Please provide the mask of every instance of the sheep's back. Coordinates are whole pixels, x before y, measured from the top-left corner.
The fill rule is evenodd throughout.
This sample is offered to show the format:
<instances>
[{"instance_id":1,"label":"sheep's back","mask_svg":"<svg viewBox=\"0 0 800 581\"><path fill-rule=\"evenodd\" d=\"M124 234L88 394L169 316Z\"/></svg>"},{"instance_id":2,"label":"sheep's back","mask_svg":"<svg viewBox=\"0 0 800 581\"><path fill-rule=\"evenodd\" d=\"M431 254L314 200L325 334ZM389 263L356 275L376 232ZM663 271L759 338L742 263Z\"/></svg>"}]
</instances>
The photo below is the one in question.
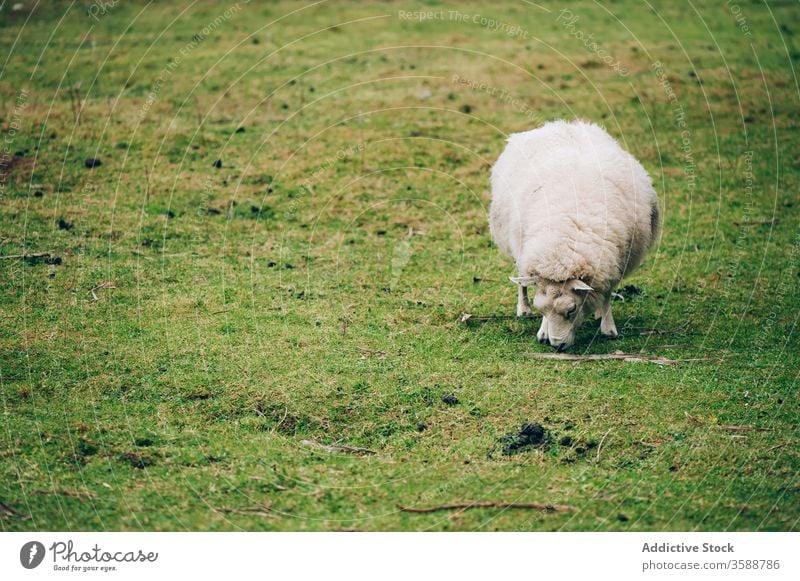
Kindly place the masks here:
<instances>
[{"instance_id":1,"label":"sheep's back","mask_svg":"<svg viewBox=\"0 0 800 581\"><path fill-rule=\"evenodd\" d=\"M651 222L657 199L649 177L639 163L599 127L582 123L555 122L536 130L511 136L507 147L492 171L492 207L490 217L492 232L498 245L517 262L520 273L536 274L555 280L582 278L600 287L615 283L639 264L652 240Z\"/></svg>"}]
</instances>

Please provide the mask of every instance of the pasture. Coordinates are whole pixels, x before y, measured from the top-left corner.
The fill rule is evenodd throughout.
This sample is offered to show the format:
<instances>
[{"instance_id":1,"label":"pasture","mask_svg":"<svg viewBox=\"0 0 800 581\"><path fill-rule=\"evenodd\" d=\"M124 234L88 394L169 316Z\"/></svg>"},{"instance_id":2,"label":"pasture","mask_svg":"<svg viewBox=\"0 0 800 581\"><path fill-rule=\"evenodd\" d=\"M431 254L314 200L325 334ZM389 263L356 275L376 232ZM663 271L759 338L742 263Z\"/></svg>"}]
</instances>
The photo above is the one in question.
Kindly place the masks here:
<instances>
[{"instance_id":1,"label":"pasture","mask_svg":"<svg viewBox=\"0 0 800 581\"><path fill-rule=\"evenodd\" d=\"M420 531L797 530L800 513L799 401L800 167L797 4L793 3L592 2L402 3L381 2L251 3L241 2L50 2L0 10L0 124L3 153L0 175L0 529L4 530L416 530ZM570 354L639 354L668 358L673 364L616 360L560 361L534 358L554 350L535 342L538 320L516 320L512 265L493 244L488 229L489 171L509 135L552 119L578 117L603 124L652 174L665 219L661 239L613 306L621 338L608 341L592 320L585 323ZM398 509L474 502L564 504L565 510L475 508L418 513Z\"/></svg>"}]
</instances>

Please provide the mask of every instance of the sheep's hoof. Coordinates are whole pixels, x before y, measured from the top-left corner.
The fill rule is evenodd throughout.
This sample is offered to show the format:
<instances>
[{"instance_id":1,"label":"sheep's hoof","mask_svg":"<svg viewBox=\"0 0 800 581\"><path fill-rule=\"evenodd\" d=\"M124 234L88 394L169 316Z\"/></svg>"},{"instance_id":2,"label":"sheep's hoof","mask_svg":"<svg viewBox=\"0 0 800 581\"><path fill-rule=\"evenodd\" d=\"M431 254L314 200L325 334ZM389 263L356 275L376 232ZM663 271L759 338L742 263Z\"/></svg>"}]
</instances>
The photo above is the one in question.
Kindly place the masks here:
<instances>
[{"instance_id":1,"label":"sheep's hoof","mask_svg":"<svg viewBox=\"0 0 800 581\"><path fill-rule=\"evenodd\" d=\"M529 317L533 315L533 313L531 309L518 309L516 315L518 318Z\"/></svg>"}]
</instances>

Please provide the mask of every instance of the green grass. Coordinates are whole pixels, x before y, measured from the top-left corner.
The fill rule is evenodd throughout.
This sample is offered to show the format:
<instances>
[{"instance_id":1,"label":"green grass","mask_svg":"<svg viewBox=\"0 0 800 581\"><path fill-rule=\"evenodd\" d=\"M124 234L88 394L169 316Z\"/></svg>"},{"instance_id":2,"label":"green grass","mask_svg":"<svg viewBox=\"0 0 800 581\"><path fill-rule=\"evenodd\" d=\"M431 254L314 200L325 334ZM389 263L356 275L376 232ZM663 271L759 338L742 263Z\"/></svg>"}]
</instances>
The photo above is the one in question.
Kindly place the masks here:
<instances>
[{"instance_id":1,"label":"green grass","mask_svg":"<svg viewBox=\"0 0 800 581\"><path fill-rule=\"evenodd\" d=\"M9 152L2 165L0 255L50 252L62 261L0 260L0 501L18 514L0 511L2 530L797 530L800 516L798 434L800 207L797 4L741 2L749 37L726 5L622 2L569 4L578 20L568 27L557 3L427 4L352 3L235 5L119 2L93 20L83 7L45 3L30 17L5 5L0 23L2 138ZM525 353L549 351L535 341L536 321L499 320L466 326L460 315L513 315L517 292L505 279L513 271L487 232L488 172L509 134L561 117L590 119L604 124L652 172L664 210L664 237L629 283L643 291L614 306L622 337L614 342L598 336L596 322L583 326L574 353L643 352L679 359L709 358L670 366L614 361L575 363L534 360ZM486 509L411 515L395 507L472 501L541 502L575 506L569 513ZM525 422L541 422L551 433L550 445L506 457L499 441ZM305 446L302 440L370 448L372 456L331 453ZM445 18L423 22L399 18L399 10L445 10ZM521 28L514 36L472 22L475 13ZM601 60L607 53L628 70L624 77ZM79 84L80 122L69 89ZM90 156L103 161L95 170L83 166ZM581 39L592 34L600 56ZM759 429L734 433L725 424ZM642 336L640 328L672 331ZM652 65L660 60L667 85Z\"/></svg>"}]
</instances>

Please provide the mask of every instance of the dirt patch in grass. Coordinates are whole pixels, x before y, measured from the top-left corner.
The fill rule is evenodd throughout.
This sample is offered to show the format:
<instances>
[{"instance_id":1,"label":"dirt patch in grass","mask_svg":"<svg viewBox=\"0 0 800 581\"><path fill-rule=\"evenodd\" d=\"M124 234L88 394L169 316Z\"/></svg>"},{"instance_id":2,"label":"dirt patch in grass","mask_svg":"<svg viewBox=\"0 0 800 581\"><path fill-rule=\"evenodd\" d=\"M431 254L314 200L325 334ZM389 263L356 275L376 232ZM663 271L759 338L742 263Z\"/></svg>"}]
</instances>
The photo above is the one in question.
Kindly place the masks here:
<instances>
[{"instance_id":1,"label":"dirt patch in grass","mask_svg":"<svg viewBox=\"0 0 800 581\"><path fill-rule=\"evenodd\" d=\"M119 455L119 459L123 462L128 464L134 468L139 469L144 469L155 464L155 460L150 456L132 452L127 452Z\"/></svg>"},{"instance_id":2,"label":"dirt patch in grass","mask_svg":"<svg viewBox=\"0 0 800 581\"><path fill-rule=\"evenodd\" d=\"M549 432L540 423L524 423L518 432L510 433L500 438L501 450L504 455L513 455L530 449L547 447L551 440Z\"/></svg>"}]
</instances>

